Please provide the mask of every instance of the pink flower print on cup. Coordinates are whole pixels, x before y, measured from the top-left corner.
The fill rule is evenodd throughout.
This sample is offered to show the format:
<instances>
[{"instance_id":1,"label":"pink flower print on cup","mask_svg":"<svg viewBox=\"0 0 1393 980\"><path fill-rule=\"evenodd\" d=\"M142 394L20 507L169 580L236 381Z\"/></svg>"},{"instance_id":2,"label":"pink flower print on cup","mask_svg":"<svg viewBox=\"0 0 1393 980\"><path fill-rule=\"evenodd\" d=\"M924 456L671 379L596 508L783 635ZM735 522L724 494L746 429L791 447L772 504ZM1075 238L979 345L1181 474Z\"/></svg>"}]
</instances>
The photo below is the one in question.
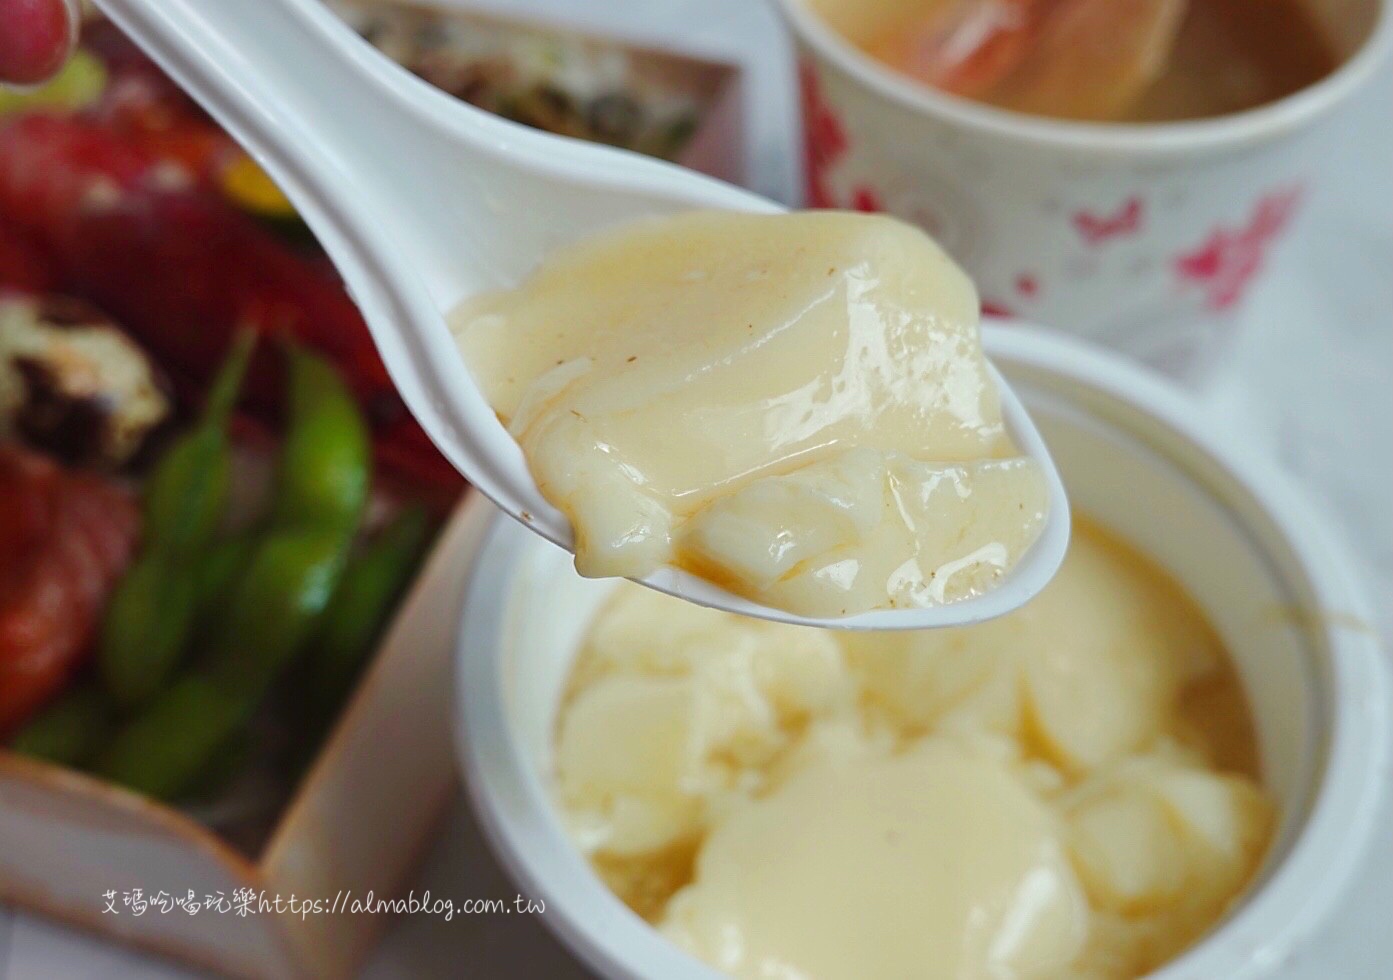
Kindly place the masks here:
<instances>
[{"instance_id":1,"label":"pink flower print on cup","mask_svg":"<svg viewBox=\"0 0 1393 980\"><path fill-rule=\"evenodd\" d=\"M845 128L840 120L824 100L816 73L807 62L799 62L800 95L805 134L804 144L807 204L815 208L844 208L864 212L878 212L886 210L882 196L869 185L859 184L852 189L849 200L841 202L833 191L828 178L830 170L845 154L849 146Z\"/></svg>"},{"instance_id":2,"label":"pink flower print on cup","mask_svg":"<svg viewBox=\"0 0 1393 980\"><path fill-rule=\"evenodd\" d=\"M1133 195L1123 202L1114 213L1101 215L1082 210L1075 213L1071 218L1072 224L1086 243L1091 246L1099 246L1112 239L1132 236L1140 232L1144 222L1144 207L1140 196Z\"/></svg>"},{"instance_id":3,"label":"pink flower print on cup","mask_svg":"<svg viewBox=\"0 0 1393 980\"><path fill-rule=\"evenodd\" d=\"M1237 304L1261 268L1267 252L1272 243L1288 225L1302 196L1303 188L1298 185L1272 191L1259 199L1247 224L1239 228L1216 227L1198 248L1181 254L1174 263L1175 272L1183 285L1203 290L1205 307L1215 312L1226 310Z\"/></svg>"},{"instance_id":4,"label":"pink flower print on cup","mask_svg":"<svg viewBox=\"0 0 1393 980\"><path fill-rule=\"evenodd\" d=\"M847 139L841 122L823 99L819 80L814 69L804 61L799 63L800 98L805 132L805 172L807 200L810 206L820 208L832 208L837 206L827 182L827 171L847 150Z\"/></svg>"},{"instance_id":5,"label":"pink flower print on cup","mask_svg":"<svg viewBox=\"0 0 1393 980\"><path fill-rule=\"evenodd\" d=\"M873 189L865 185L861 185L854 190L851 205L854 210L864 212L879 212L885 210L879 194Z\"/></svg>"},{"instance_id":6,"label":"pink flower print on cup","mask_svg":"<svg viewBox=\"0 0 1393 980\"><path fill-rule=\"evenodd\" d=\"M1026 302L1037 297L1040 292L1040 281L1032 272L1022 272L1016 276L1012 285L1016 295ZM983 298L980 303L981 312L987 316L1013 318L1019 315L1018 311L1010 304L994 298Z\"/></svg>"}]
</instances>

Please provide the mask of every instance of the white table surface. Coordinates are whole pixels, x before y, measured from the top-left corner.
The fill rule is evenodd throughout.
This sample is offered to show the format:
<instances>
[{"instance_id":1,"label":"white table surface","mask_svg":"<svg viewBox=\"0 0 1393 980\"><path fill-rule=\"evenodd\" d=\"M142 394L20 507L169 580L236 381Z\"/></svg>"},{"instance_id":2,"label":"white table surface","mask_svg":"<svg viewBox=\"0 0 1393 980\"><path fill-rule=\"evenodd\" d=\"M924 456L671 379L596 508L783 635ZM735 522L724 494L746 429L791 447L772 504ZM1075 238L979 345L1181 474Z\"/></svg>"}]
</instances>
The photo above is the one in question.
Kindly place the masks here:
<instances>
[{"instance_id":1,"label":"white table surface","mask_svg":"<svg viewBox=\"0 0 1393 980\"><path fill-rule=\"evenodd\" d=\"M1281 461L1300 488L1319 504L1366 573L1385 646L1393 647L1393 338L1393 70L1389 70L1330 129L1331 145L1297 235L1274 257L1272 272L1255 290L1232 368L1198 396L1211 408L1216 425L1234 426ZM496 0L484 6L548 16L638 40L663 43L740 62L746 70L751 126L750 184L764 194L790 202L797 198L794 140L796 111L786 44L768 7L757 0ZM556 980L586 976L532 916L460 916L449 922L421 915L396 921L368 966L368 977L502 976ZM1374 846L1336 915L1280 974L1282 980L1376 980L1393 976L1393 843L1392 831ZM194 976L185 970L33 916L0 908L0 975L8 980L180 978ZM512 898L516 891L482 845L463 800L455 802L414 886L453 898ZM1393 828L1391 773L1385 775L1382 826Z\"/></svg>"}]
</instances>

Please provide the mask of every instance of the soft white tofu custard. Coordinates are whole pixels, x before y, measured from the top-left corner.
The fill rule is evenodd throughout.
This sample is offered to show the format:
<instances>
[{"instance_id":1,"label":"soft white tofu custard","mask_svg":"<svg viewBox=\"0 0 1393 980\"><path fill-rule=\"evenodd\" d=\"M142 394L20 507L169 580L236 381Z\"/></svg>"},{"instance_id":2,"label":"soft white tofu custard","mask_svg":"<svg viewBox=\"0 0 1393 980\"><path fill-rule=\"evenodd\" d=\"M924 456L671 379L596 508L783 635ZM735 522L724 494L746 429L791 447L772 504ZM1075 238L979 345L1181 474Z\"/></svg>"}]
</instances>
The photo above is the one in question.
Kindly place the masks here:
<instances>
[{"instance_id":1,"label":"soft white tofu custard","mask_svg":"<svg viewBox=\"0 0 1393 980\"><path fill-rule=\"evenodd\" d=\"M1220 920L1251 880L1273 833L1274 808L1258 782L1254 733L1241 689L1218 639L1190 598L1153 565L1101 530L1080 521L1057 578L1030 604L998 620L967 628L892 634L839 634L740 618L624 584L595 618L572 673L555 728L555 793L573 839L612 890L675 943L733 977L868 980L880 978L1056 978L1114 980L1137 977L1176 956Z\"/></svg>"},{"instance_id":2,"label":"soft white tofu custard","mask_svg":"<svg viewBox=\"0 0 1393 980\"><path fill-rule=\"evenodd\" d=\"M630 225L554 254L519 288L472 298L450 318L467 364L488 401L522 447L538 488L573 524L577 569L582 575L641 577L666 564L682 567L754 601L804 615L832 618L878 608L927 606L979 594L1005 575L1041 532L1048 495L1040 467L1017 451L1004 429L997 389L979 344L977 294L962 270L923 232L889 217L833 211L767 215L697 212Z\"/></svg>"}]
</instances>

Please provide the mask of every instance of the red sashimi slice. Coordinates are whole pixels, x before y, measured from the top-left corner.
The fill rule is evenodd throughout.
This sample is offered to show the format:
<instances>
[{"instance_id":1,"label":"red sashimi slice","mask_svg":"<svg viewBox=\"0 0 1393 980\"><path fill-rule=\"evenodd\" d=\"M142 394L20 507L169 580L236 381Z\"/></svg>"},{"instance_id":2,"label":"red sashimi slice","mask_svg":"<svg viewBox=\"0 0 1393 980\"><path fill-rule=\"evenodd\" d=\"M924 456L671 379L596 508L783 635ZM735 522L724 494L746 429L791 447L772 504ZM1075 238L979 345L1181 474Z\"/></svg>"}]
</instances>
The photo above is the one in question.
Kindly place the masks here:
<instances>
[{"instance_id":1,"label":"red sashimi slice","mask_svg":"<svg viewBox=\"0 0 1393 980\"><path fill-rule=\"evenodd\" d=\"M35 294L45 292L55 287L56 278L43 256L30 242L0 219L0 292L13 291Z\"/></svg>"},{"instance_id":2,"label":"red sashimi slice","mask_svg":"<svg viewBox=\"0 0 1393 980\"><path fill-rule=\"evenodd\" d=\"M0 563L0 738L14 730L63 687L91 647L107 597L131 559L138 533L139 513L131 493L102 476L66 472L50 461L12 445L0 446L0 551L6 559Z\"/></svg>"}]
</instances>

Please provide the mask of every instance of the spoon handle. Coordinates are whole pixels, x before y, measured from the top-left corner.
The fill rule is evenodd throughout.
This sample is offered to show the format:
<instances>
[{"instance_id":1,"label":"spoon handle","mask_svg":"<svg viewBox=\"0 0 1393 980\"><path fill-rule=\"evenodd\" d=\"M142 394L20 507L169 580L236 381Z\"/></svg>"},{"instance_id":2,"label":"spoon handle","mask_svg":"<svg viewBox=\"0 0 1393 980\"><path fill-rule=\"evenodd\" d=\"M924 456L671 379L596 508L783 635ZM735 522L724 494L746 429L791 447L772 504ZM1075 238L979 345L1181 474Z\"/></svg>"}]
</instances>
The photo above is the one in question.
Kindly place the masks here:
<instances>
[{"instance_id":1,"label":"spoon handle","mask_svg":"<svg viewBox=\"0 0 1393 980\"><path fill-rule=\"evenodd\" d=\"M570 525L540 494L516 445L472 382L441 312L482 290L515 284L554 248L626 220L698 207L772 211L777 205L730 185L640 154L530 130L455 100L393 63L356 34L319 0L96 0L96 4L258 160L298 210L333 260L366 321L389 373L414 416L454 465L499 506L564 548L573 540Z\"/></svg>"},{"instance_id":2,"label":"spoon handle","mask_svg":"<svg viewBox=\"0 0 1393 980\"><path fill-rule=\"evenodd\" d=\"M317 0L99 0L97 5L261 162L293 200L311 215L326 206L315 186L329 180L338 190L374 188L375 223L402 209L382 207L396 202L378 200L400 177L400 161L419 149L422 136L403 111L415 99L434 99L442 95L382 57ZM359 195L335 192L335 199Z\"/></svg>"},{"instance_id":3,"label":"spoon handle","mask_svg":"<svg viewBox=\"0 0 1393 980\"><path fill-rule=\"evenodd\" d=\"M446 408L460 359L440 314L441 301L424 288L409 191L420 184L404 174L414 155L425 154L430 132L410 116L410 106L442 101L450 113L472 113L483 130L504 124L453 100L389 62L316 0L98 0L98 6L230 132L270 173L329 252L371 328L380 353L413 412L456 465L468 472L473 451L456 413Z\"/></svg>"}]
</instances>

